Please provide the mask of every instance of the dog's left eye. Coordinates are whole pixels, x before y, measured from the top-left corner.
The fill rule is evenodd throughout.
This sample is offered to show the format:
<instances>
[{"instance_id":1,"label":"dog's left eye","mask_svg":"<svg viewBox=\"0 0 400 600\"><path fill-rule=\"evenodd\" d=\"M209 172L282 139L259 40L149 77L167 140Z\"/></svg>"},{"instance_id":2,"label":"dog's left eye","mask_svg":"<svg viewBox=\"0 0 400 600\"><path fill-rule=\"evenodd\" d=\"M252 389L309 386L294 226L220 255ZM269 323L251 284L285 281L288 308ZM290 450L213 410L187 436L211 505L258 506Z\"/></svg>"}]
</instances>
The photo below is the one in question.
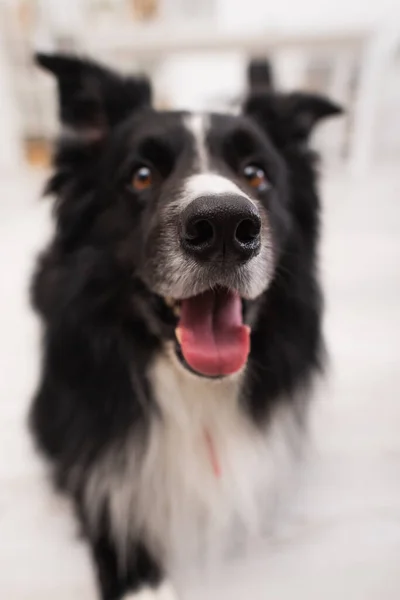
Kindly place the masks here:
<instances>
[{"instance_id":1,"label":"dog's left eye","mask_svg":"<svg viewBox=\"0 0 400 600\"><path fill-rule=\"evenodd\" d=\"M243 177L250 186L258 191L262 191L266 189L269 185L266 175L263 169L256 165L247 165L242 172Z\"/></svg>"},{"instance_id":2,"label":"dog's left eye","mask_svg":"<svg viewBox=\"0 0 400 600\"><path fill-rule=\"evenodd\" d=\"M132 187L138 191L142 191L150 188L153 184L153 174L150 168L146 166L142 166L136 170L133 175L132 180Z\"/></svg>"}]
</instances>

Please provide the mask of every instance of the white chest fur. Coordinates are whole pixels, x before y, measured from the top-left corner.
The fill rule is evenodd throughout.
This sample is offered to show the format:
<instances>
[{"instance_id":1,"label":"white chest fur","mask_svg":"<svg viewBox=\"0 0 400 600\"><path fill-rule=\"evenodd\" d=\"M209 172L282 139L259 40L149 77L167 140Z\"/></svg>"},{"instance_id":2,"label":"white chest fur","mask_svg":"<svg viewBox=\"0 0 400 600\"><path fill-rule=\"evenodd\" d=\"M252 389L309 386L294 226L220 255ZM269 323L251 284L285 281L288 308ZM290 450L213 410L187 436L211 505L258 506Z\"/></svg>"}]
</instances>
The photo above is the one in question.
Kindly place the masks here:
<instances>
[{"instance_id":1,"label":"white chest fur","mask_svg":"<svg viewBox=\"0 0 400 600\"><path fill-rule=\"evenodd\" d=\"M263 432L252 423L239 403L240 376L219 381L212 381L194 376L181 367L173 353L166 350L156 358L149 374L154 396L160 410L160 416L153 415L144 450L138 443L137 435L128 440L122 448L116 448L104 461L88 482L87 499L92 508L102 500L106 500L110 506L112 525L121 549L136 535L144 536L154 552L173 562L197 559L201 556L211 560L230 549L240 539L259 532L263 522L277 498L278 484L288 457L288 412L277 413L267 431Z\"/></svg>"}]
</instances>

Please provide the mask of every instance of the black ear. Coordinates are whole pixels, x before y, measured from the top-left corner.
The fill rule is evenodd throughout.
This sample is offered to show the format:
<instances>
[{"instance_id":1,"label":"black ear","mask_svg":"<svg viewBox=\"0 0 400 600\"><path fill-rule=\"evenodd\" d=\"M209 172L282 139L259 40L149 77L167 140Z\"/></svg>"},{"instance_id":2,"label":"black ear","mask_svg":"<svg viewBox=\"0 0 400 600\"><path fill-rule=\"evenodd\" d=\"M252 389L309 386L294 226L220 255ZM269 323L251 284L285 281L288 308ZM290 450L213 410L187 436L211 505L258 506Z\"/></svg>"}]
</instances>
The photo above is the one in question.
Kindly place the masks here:
<instances>
[{"instance_id":1,"label":"black ear","mask_svg":"<svg viewBox=\"0 0 400 600\"><path fill-rule=\"evenodd\" d=\"M149 81L142 77L123 77L91 61L68 55L56 54L50 55L40 53L35 55L36 63L54 75L57 79L59 102L59 113L62 124L71 128L84 137L95 140L100 139L106 134L108 130L126 117L129 113L138 108L150 104L151 100L151 91Z\"/></svg>"},{"instance_id":2,"label":"black ear","mask_svg":"<svg viewBox=\"0 0 400 600\"><path fill-rule=\"evenodd\" d=\"M264 58L254 58L250 60L247 69L247 83L250 93L261 92L261 91L266 92L272 91L274 87L274 77L270 61Z\"/></svg>"},{"instance_id":3,"label":"black ear","mask_svg":"<svg viewBox=\"0 0 400 600\"><path fill-rule=\"evenodd\" d=\"M324 119L342 114L343 110L340 106L327 98L317 94L305 93L278 94L272 93L259 93L253 94L245 101L244 112L255 119L258 123L266 129L277 145L282 146L294 143L306 143L315 126Z\"/></svg>"}]
</instances>

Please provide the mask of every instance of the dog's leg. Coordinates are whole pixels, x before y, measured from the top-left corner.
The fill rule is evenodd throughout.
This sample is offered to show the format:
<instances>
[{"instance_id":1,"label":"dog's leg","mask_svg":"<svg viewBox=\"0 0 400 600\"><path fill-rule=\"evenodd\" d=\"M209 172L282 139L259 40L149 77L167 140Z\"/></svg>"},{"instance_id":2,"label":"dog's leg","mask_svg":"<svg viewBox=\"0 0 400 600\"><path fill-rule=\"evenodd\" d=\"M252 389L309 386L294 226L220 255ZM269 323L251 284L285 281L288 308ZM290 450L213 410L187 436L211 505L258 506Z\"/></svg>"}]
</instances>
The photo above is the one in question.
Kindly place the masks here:
<instances>
[{"instance_id":1,"label":"dog's leg","mask_svg":"<svg viewBox=\"0 0 400 600\"><path fill-rule=\"evenodd\" d=\"M107 534L103 532L94 539L89 539L98 579L100 596L101 600L178 600L171 586L166 582L161 568L148 552L144 544L139 543L130 549L129 556L126 567L122 568L118 561L116 549L114 545Z\"/></svg>"}]
</instances>

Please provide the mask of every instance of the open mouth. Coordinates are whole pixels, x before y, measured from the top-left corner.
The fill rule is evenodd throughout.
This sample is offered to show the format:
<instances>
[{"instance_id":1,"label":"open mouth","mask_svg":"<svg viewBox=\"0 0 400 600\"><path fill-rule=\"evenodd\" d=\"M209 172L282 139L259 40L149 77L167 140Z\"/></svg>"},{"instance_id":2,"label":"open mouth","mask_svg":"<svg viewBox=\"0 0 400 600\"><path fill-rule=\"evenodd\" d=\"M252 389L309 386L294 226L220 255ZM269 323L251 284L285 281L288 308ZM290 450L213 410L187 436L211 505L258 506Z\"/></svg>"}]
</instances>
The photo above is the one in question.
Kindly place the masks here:
<instances>
[{"instance_id":1,"label":"open mouth","mask_svg":"<svg viewBox=\"0 0 400 600\"><path fill-rule=\"evenodd\" d=\"M175 331L178 347L178 354L190 369L199 374L209 377L218 377L230 375L239 371L246 363L250 349L250 328L243 323L242 299L238 293L227 289L209 290L193 297L179 301L166 299L167 304L171 307L178 319L178 323Z\"/></svg>"}]
</instances>

